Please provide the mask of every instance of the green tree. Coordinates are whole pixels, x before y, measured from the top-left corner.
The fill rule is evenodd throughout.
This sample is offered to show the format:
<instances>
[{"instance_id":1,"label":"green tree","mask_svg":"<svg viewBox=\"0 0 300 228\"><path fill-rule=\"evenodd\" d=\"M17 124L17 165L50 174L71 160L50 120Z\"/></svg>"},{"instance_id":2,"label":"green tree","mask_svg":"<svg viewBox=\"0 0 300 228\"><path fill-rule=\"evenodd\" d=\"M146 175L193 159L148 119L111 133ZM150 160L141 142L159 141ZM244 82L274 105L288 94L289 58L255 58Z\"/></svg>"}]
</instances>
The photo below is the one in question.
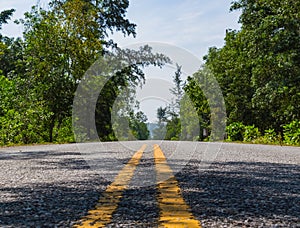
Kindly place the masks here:
<instances>
[{"instance_id":1,"label":"green tree","mask_svg":"<svg viewBox=\"0 0 300 228\"><path fill-rule=\"evenodd\" d=\"M165 124L167 120L167 107L163 108L164 107L159 107L157 110L157 117L158 121L157 126L153 131L153 139L163 139L165 138L166 130Z\"/></svg>"},{"instance_id":2,"label":"green tree","mask_svg":"<svg viewBox=\"0 0 300 228\"><path fill-rule=\"evenodd\" d=\"M15 70L16 72L17 70L18 60L22 58L22 42L20 38L15 39L4 36L0 33L0 71L1 69L3 75L7 77L11 76ZM2 25L8 23L15 10L11 9L12 10L7 10L0 12L0 30L2 29Z\"/></svg>"},{"instance_id":3,"label":"green tree","mask_svg":"<svg viewBox=\"0 0 300 228\"><path fill-rule=\"evenodd\" d=\"M30 97L32 102L35 99L28 94L25 98L21 97L17 85L16 81L10 80L3 76L0 76L0 140L0 144L5 145L9 144L22 143L28 144L29 143L40 142L44 142L44 134L43 124L44 120L48 118L47 115L43 109L43 106L35 100L33 103L29 102L27 98Z\"/></svg>"},{"instance_id":4,"label":"green tree","mask_svg":"<svg viewBox=\"0 0 300 228\"><path fill-rule=\"evenodd\" d=\"M226 105L226 109L228 116L228 124L235 122L243 122L248 125L252 123L255 119L255 113L252 107L252 101L254 90L251 82L252 70L251 72L252 63L248 61L247 52L245 54L242 50L247 50L246 44L243 40L243 32L230 31L228 30L226 34L224 47L220 49L210 47L208 55L203 58L206 60L206 66L217 80L222 90Z\"/></svg>"},{"instance_id":5,"label":"green tree","mask_svg":"<svg viewBox=\"0 0 300 228\"><path fill-rule=\"evenodd\" d=\"M183 88L184 84L182 78L182 67L177 64L176 65L176 70L174 75L173 78L174 87L169 90L174 97L171 103L168 107L167 114L168 112L169 119L167 120L166 131L165 139L170 140L179 140L181 131L180 112L181 106L181 102L184 92Z\"/></svg>"},{"instance_id":6,"label":"green tree","mask_svg":"<svg viewBox=\"0 0 300 228\"><path fill-rule=\"evenodd\" d=\"M185 118L191 120L194 115L194 110L189 110L192 109L188 107L189 100L196 109L197 117L197 121L190 121L195 130L198 129L199 133L193 131L193 130L185 120L185 128L190 129L185 133L187 140L191 135L195 136L198 135L200 140L204 140L208 136L210 131L211 117L211 110L207 99L203 91L203 87L208 88L212 87L210 86L208 78L210 75L205 67L204 67L192 76L188 76L186 87L185 85L184 89L189 99L188 101L186 96L185 100L186 102L184 103L186 106L184 110L186 110ZM204 133L206 130L208 134L204 135ZM196 126L198 125L200 126L197 129ZM186 115L192 115L190 117Z\"/></svg>"},{"instance_id":7,"label":"green tree","mask_svg":"<svg viewBox=\"0 0 300 228\"><path fill-rule=\"evenodd\" d=\"M74 93L78 84L84 73L103 53L103 45L107 43L108 31L116 30L128 35L135 35L135 25L130 23L125 17L126 9L128 6L128 1L94 1L71 0L67 1L52 1L50 4L50 10L46 11L37 7L33 7L32 11L26 14L23 23L25 27L25 31L24 36L26 45L25 54L25 61L28 66L27 73L25 77L29 87L33 89L44 104L46 109L52 116L47 124L49 139L50 142L56 137L53 131L55 127L59 128L65 118L71 115Z\"/></svg>"},{"instance_id":8,"label":"green tree","mask_svg":"<svg viewBox=\"0 0 300 228\"><path fill-rule=\"evenodd\" d=\"M286 0L282 1L277 0L259 1L248 1L243 0L239 1L235 1L232 6L231 10L242 10L240 21L242 25L243 40L247 45L246 49L247 58L247 62L251 63L251 84L254 91L252 99L252 106L257 118L255 118L256 125L265 130L270 127L274 128L278 131L282 131L281 125L291 122L294 119L299 119L299 108L300 102L298 90L300 83L299 77L300 73L300 58L299 54L300 46L300 4L297 0L292 3Z\"/></svg>"},{"instance_id":9,"label":"green tree","mask_svg":"<svg viewBox=\"0 0 300 228\"><path fill-rule=\"evenodd\" d=\"M203 140L202 134L200 133L200 129L201 117L198 113L195 106L195 102L194 101L193 103L188 94L188 92L186 92L181 101L180 118L180 126L181 130L180 135L180 140L187 140L189 141L194 140L192 141L199 140Z\"/></svg>"},{"instance_id":10,"label":"green tree","mask_svg":"<svg viewBox=\"0 0 300 228\"><path fill-rule=\"evenodd\" d=\"M130 49L121 50L117 49L116 51L114 60L118 59L117 64L120 60L124 60L125 63L130 63L132 64L127 64L120 70L113 75L105 85L102 90L98 98L96 110L96 123L97 127L98 135L102 140L115 140L115 138L112 127L111 118L110 119L112 107L117 97L122 96L122 91L127 88L127 94L121 101L126 104L128 109L127 116L133 110L133 106L130 108L130 104L134 105L136 103L132 102L135 96L136 86L142 86L145 81L144 73L143 73L142 69L151 65L161 67L166 63L170 61L168 57L165 56L158 53L154 54L151 47L147 45L141 47L137 50L128 50Z\"/></svg>"},{"instance_id":11,"label":"green tree","mask_svg":"<svg viewBox=\"0 0 300 228\"><path fill-rule=\"evenodd\" d=\"M43 120L47 118L39 102L34 102L34 98L23 82L18 76L19 74L24 73L24 66L22 65L23 53L23 41L19 38L15 39L0 35L0 127L0 144L4 145L16 143L25 143L42 142L44 138L43 135ZM0 13L0 30L3 23L7 23L11 16L14 10L7 10Z\"/></svg>"},{"instance_id":12,"label":"green tree","mask_svg":"<svg viewBox=\"0 0 300 228\"><path fill-rule=\"evenodd\" d=\"M169 119L166 125L166 130L165 139L168 140L178 140L180 139L181 131L181 123L180 118L176 117L173 117L170 121Z\"/></svg>"},{"instance_id":13,"label":"green tree","mask_svg":"<svg viewBox=\"0 0 300 228\"><path fill-rule=\"evenodd\" d=\"M174 87L170 89L171 94L175 97L174 98L171 104L168 109L169 109L169 115L174 116L179 116L180 108L180 103L184 93L183 86L184 88L184 83L182 79L182 66L179 66L177 63L176 66L176 71L173 77L173 79Z\"/></svg>"},{"instance_id":14,"label":"green tree","mask_svg":"<svg viewBox=\"0 0 300 228\"><path fill-rule=\"evenodd\" d=\"M5 10L1 12L0 13L0 30L2 29L2 25L5 24L9 23L8 22L9 19L10 21L11 17L15 11L15 9L11 9L9 10ZM2 36L0 33L0 38L1 40Z\"/></svg>"},{"instance_id":15,"label":"green tree","mask_svg":"<svg viewBox=\"0 0 300 228\"><path fill-rule=\"evenodd\" d=\"M132 134L134 135L136 139L141 140L147 140L149 137L150 133L148 129L147 128L147 123L146 125L147 119L147 118L145 114L142 112L140 111L135 114L132 113L130 120L130 129L132 130Z\"/></svg>"},{"instance_id":16,"label":"green tree","mask_svg":"<svg viewBox=\"0 0 300 228\"><path fill-rule=\"evenodd\" d=\"M158 122L159 124L167 121L167 108L159 107L157 110L157 116Z\"/></svg>"},{"instance_id":17,"label":"green tree","mask_svg":"<svg viewBox=\"0 0 300 228\"><path fill-rule=\"evenodd\" d=\"M294 120L300 118L299 109L300 102L298 90L299 86L300 64L299 60L300 28L299 24L300 20L300 3L296 2L292 6L289 1L269 0L265 1L247 0L240 0L232 3L231 10L242 10L241 16L239 21L242 25L240 31L227 30L225 38L225 45L218 49L214 47L210 48L208 54L204 57L205 63L205 67L216 77L224 95L226 106L228 124L239 122L249 126L254 125L259 127L259 131L263 132L268 129L273 128L278 132L282 132L282 126ZM192 89L194 83L190 80L188 83L187 89L197 94L199 88ZM202 106L198 102L196 106L198 110ZM201 96L198 95L198 100L202 101ZM192 92L188 93L193 96ZM197 102L195 98L193 101Z\"/></svg>"}]
</instances>

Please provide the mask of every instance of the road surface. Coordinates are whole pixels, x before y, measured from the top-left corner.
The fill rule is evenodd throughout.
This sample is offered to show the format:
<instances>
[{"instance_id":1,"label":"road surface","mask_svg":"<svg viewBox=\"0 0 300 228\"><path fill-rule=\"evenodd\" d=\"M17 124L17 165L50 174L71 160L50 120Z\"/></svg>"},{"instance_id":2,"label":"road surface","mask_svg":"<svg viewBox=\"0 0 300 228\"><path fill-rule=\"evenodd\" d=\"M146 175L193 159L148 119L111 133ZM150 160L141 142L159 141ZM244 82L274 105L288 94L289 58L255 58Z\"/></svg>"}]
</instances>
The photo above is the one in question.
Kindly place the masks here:
<instances>
[{"instance_id":1,"label":"road surface","mask_svg":"<svg viewBox=\"0 0 300 228\"><path fill-rule=\"evenodd\" d=\"M275 146L217 143L142 141L138 142L120 142L31 146L0 148L0 227L161 227L286 227L300 227L300 148Z\"/></svg>"}]
</instances>

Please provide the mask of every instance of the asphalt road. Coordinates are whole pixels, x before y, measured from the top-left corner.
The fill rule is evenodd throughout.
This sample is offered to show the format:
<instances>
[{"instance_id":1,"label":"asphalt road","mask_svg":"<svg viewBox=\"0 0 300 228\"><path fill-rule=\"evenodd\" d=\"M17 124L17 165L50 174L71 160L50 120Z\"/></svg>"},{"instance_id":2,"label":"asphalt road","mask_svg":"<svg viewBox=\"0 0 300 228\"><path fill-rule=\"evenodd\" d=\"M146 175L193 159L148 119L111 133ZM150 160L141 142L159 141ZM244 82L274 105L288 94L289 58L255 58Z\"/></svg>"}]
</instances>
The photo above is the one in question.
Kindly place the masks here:
<instances>
[{"instance_id":1,"label":"asphalt road","mask_svg":"<svg viewBox=\"0 0 300 228\"><path fill-rule=\"evenodd\" d=\"M154 158L154 144L158 144L166 157L166 163L174 175L174 180L163 188L174 188L174 184L180 188L180 193L194 219L199 221L203 227L300 227L300 148L293 147L216 143L143 141L139 142L99 143L35 146L0 148L0 227L69 227L80 224L83 218L92 210L98 207L105 193L135 154L144 144L148 145L128 180L128 186L122 190L122 196L115 207L107 227L157 227L161 224L162 210L158 195L163 194L158 184L158 167ZM164 175L160 181L167 181L173 178L170 172L161 171ZM128 175L123 173L122 179Z\"/></svg>"}]
</instances>

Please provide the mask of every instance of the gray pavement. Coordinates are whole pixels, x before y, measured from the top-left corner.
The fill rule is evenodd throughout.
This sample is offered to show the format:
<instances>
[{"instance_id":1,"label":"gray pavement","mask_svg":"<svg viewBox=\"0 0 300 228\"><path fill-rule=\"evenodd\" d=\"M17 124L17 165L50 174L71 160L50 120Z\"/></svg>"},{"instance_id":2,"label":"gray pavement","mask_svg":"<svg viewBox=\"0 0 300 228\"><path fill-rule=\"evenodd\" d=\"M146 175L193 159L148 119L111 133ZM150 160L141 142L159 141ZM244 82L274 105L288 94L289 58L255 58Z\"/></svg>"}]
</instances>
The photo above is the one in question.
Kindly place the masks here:
<instances>
[{"instance_id":1,"label":"gray pavement","mask_svg":"<svg viewBox=\"0 0 300 228\"><path fill-rule=\"evenodd\" d=\"M93 208L104 190L112 181L114 177L128 161L131 157L144 143L148 145L129 187L124 193L124 197L113 217L110 227L156 227L159 213L156 200L155 173L153 164L153 147L155 143L159 144L167 157L168 163L173 170L182 190L183 196L192 209L193 215L202 222L203 227L300 227L300 148L262 145L215 143L141 141L143 142L101 143L30 146L0 148L0 227L70 227L88 211Z\"/></svg>"}]
</instances>

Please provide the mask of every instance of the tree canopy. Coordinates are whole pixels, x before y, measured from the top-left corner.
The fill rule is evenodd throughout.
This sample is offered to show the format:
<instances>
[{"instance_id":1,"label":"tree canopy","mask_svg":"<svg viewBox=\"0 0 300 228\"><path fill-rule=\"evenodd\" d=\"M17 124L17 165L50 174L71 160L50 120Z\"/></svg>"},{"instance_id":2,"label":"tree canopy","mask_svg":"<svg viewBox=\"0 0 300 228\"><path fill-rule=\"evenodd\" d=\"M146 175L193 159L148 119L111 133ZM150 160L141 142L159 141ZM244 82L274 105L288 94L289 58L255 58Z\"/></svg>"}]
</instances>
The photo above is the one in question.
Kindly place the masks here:
<instances>
[{"instance_id":1,"label":"tree canopy","mask_svg":"<svg viewBox=\"0 0 300 228\"><path fill-rule=\"evenodd\" d=\"M85 119L95 119L96 131L92 132L91 127L82 125L86 133L83 137L87 140L117 140L113 127L123 129L120 133L124 139L146 139L149 135L144 114L138 110L138 104L134 103L135 88L145 82L143 68L152 65L160 67L171 60L160 54L152 53L152 48L146 45L138 50L123 50L110 38L110 34L118 32L126 36L136 36L136 25L127 19L126 15L129 4L129 0L51 0L47 10L35 6L18 21L24 26L23 38L0 36L0 144L75 141L72 129L72 112L75 93L78 86L84 80L84 75L98 59L117 58L129 63L108 80L95 101L96 110L90 113L89 107L83 107L81 111L87 113ZM181 80L182 69L178 65L173 77L174 87L170 92L175 96L172 105L167 107L161 107L157 110L159 127L153 135L169 139L191 139L204 140L215 137L212 132L214 121L226 111L218 108L218 100L214 95L214 90L220 85L226 106L227 129L231 139L242 139L251 140L265 134L268 139L274 139L278 135L279 141L283 139L290 143L295 139L300 140L298 129L300 117L300 1L287 0L237 0L231 3L231 11L240 10L240 30L226 30L223 48L210 47L204 58L204 63L194 75L190 75L186 81ZM0 32L3 24L8 23L15 10L9 9L0 13ZM119 122L113 123L111 114L118 96L122 98L117 105ZM84 102L88 103L90 98L86 97ZM87 85L86 91L92 88ZM191 102L195 110L190 107Z\"/></svg>"},{"instance_id":2,"label":"tree canopy","mask_svg":"<svg viewBox=\"0 0 300 228\"><path fill-rule=\"evenodd\" d=\"M136 25L128 20L126 16L129 0L118 1L110 0L51 0L47 9L43 9L37 6L33 6L30 12L25 13L24 18L18 21L24 25L23 38L16 38L0 37L0 74L2 74L0 82L1 102L0 107L1 132L0 136L1 144L18 143L50 142L55 141L74 141L72 130L72 110L75 91L87 70L99 59L103 58L107 55L121 55L126 58L139 59L141 62L133 62L128 66L115 74L100 93L95 112L97 131L100 140L117 140L112 129L111 112L114 101L120 95L123 88L128 87L132 88L130 96L135 96L133 87L143 84L145 78L141 68L151 65L160 66L169 61L166 57L152 53L151 47L146 46L137 51L119 49L116 43L110 39L110 33L119 32L126 36L136 36ZM141 113L137 112L136 114L132 108L127 113L134 133L140 138L147 139L147 132L145 128ZM2 24L7 23L14 11L13 9L0 12L0 30Z\"/></svg>"},{"instance_id":3,"label":"tree canopy","mask_svg":"<svg viewBox=\"0 0 300 228\"><path fill-rule=\"evenodd\" d=\"M264 131L273 128L279 133L283 131L283 125L300 118L299 106L300 104L300 95L299 91L300 85L300 58L299 54L300 42L300 3L297 1L292 1L269 0L265 1L249 0L239 0L232 3L231 10L241 10L241 15L239 20L242 28L238 31L228 29L225 38L225 45L221 48L211 47L204 58L205 62L205 67L210 70L220 85L226 103L227 119L227 125L236 122L240 122L246 125L254 125L258 127L260 131ZM188 80L186 91L191 97L197 109L200 110L201 115L205 115L206 111L201 108L205 102L206 98L204 98L199 89L194 86L193 79L198 73Z\"/></svg>"}]
</instances>

